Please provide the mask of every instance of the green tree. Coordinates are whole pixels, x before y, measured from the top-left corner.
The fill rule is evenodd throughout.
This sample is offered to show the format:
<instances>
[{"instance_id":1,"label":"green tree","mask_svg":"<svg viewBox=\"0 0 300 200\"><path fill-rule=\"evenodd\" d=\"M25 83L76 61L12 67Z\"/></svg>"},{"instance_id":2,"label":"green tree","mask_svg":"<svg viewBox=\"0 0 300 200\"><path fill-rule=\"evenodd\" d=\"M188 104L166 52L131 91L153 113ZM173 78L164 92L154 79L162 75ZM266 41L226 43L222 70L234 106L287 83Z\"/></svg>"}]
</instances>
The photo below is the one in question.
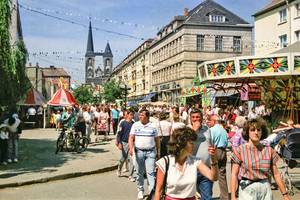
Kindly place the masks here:
<instances>
[{"instance_id":1,"label":"green tree","mask_svg":"<svg viewBox=\"0 0 300 200\"><path fill-rule=\"evenodd\" d=\"M110 102L114 103L116 99L118 99L122 98L123 91L120 86L120 84L113 79L107 82L103 85L103 95L104 99L108 102Z\"/></svg>"},{"instance_id":2,"label":"green tree","mask_svg":"<svg viewBox=\"0 0 300 200\"><path fill-rule=\"evenodd\" d=\"M1 87L0 94L0 106L7 106L13 108L18 101L23 98L26 93L30 87L30 82L26 74L25 69L26 60L28 55L23 41L19 41L11 46L10 41L10 37L9 28L11 20L11 16L10 11L11 11L10 4L10 0L1 0L0 3L0 83Z\"/></svg>"},{"instance_id":3,"label":"green tree","mask_svg":"<svg viewBox=\"0 0 300 200\"><path fill-rule=\"evenodd\" d=\"M77 88L73 91L73 95L77 102L80 104L92 103L93 101L93 94L91 88L87 86L83 85L81 85L81 86Z\"/></svg>"}]
</instances>

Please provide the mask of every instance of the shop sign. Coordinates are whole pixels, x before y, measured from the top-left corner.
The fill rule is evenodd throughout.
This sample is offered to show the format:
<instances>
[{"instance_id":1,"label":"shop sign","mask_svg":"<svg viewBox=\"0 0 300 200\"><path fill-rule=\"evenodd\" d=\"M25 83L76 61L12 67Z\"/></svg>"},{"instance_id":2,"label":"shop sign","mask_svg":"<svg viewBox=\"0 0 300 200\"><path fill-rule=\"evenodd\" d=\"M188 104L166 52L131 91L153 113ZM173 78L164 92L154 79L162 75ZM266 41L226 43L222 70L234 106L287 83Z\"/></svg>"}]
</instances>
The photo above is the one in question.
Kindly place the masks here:
<instances>
[{"instance_id":1,"label":"shop sign","mask_svg":"<svg viewBox=\"0 0 300 200\"><path fill-rule=\"evenodd\" d=\"M160 90L163 91L161 90L166 90L170 89L170 85L168 84L163 84L165 85L160 85Z\"/></svg>"}]
</instances>

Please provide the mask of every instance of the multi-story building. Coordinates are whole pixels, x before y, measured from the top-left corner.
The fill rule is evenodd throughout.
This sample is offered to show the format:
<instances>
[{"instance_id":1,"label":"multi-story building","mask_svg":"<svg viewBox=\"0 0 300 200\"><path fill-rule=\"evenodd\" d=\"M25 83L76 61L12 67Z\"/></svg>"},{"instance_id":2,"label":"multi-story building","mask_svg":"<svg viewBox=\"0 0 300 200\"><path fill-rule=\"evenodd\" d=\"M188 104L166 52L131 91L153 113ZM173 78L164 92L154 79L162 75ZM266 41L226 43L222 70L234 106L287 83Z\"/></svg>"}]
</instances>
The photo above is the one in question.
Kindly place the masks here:
<instances>
[{"instance_id":1,"label":"multi-story building","mask_svg":"<svg viewBox=\"0 0 300 200\"><path fill-rule=\"evenodd\" d=\"M29 66L26 67L26 73L33 86L41 93L42 93L45 98L45 99L49 100L58 89L62 87L68 90L70 89L71 76L62 68L51 66L47 68L43 68L38 65L38 62L35 67L34 65L33 67L29 62Z\"/></svg>"},{"instance_id":2,"label":"multi-story building","mask_svg":"<svg viewBox=\"0 0 300 200\"><path fill-rule=\"evenodd\" d=\"M272 0L267 6L253 15L255 19L255 55L264 55L268 54L285 47L298 41L300 41L300 0Z\"/></svg>"},{"instance_id":3,"label":"multi-story building","mask_svg":"<svg viewBox=\"0 0 300 200\"><path fill-rule=\"evenodd\" d=\"M166 101L173 104L179 103L182 90L193 86L193 80L197 75L197 66L204 61L228 57L246 55L251 55L252 26L247 22L212 0L206 0L190 11L184 9L184 15L180 16L175 16L173 20L157 33L157 39L153 44L149 52L151 71L151 92L157 92L159 100Z\"/></svg>"},{"instance_id":4,"label":"multi-story building","mask_svg":"<svg viewBox=\"0 0 300 200\"><path fill-rule=\"evenodd\" d=\"M148 55L149 48L153 40L149 39L143 43L124 59L114 70L111 77L112 78L127 86L130 90L128 92L128 99L132 101L137 101L143 99L150 91L150 80L149 57L149 53Z\"/></svg>"}]
</instances>

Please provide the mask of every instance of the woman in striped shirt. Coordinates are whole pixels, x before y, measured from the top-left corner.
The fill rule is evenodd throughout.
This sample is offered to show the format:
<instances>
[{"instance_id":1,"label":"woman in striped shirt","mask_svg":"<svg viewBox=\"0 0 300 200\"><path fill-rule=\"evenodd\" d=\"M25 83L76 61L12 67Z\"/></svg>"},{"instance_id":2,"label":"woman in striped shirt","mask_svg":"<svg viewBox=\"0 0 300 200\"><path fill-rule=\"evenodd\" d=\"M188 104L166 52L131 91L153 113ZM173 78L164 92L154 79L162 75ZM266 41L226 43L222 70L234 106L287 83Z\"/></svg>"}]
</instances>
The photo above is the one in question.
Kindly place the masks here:
<instances>
[{"instance_id":1,"label":"woman in striped shirt","mask_svg":"<svg viewBox=\"0 0 300 200\"><path fill-rule=\"evenodd\" d=\"M268 130L265 121L261 119L252 119L246 122L242 136L247 142L233 149L231 156L232 164L231 190L231 194L235 194L237 187L238 181L238 177L239 171L242 178L239 184L239 199L256 200L272 200L273 197L269 181L271 173L272 174L282 193L284 200L288 200L290 199L287 191L286 190L277 167L277 162L279 158L278 154L269 146L265 146L259 142L266 138L268 134ZM231 199L236 200L235 195L232 195Z\"/></svg>"}]
</instances>

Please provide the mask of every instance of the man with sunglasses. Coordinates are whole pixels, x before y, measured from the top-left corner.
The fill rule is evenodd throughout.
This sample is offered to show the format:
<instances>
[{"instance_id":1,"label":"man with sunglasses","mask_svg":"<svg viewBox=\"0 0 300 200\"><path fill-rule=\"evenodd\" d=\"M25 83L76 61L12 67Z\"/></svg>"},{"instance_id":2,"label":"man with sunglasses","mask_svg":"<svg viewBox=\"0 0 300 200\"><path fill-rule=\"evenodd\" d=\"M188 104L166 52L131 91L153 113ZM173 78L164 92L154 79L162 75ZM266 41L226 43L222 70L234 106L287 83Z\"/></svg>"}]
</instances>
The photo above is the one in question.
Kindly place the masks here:
<instances>
[{"instance_id":1,"label":"man with sunglasses","mask_svg":"<svg viewBox=\"0 0 300 200\"><path fill-rule=\"evenodd\" d=\"M208 128L202 125L203 116L201 111L198 109L192 109L190 113L190 122L191 122L190 126L196 133L198 137L195 143L195 147L194 150L193 155L201 159L201 161L205 163L209 168L210 166L210 157L208 153L208 148L210 144L210 139L209 135ZM201 200L212 200L212 196L213 182L198 172L197 175L197 191L199 192L201 196Z\"/></svg>"}]
</instances>

